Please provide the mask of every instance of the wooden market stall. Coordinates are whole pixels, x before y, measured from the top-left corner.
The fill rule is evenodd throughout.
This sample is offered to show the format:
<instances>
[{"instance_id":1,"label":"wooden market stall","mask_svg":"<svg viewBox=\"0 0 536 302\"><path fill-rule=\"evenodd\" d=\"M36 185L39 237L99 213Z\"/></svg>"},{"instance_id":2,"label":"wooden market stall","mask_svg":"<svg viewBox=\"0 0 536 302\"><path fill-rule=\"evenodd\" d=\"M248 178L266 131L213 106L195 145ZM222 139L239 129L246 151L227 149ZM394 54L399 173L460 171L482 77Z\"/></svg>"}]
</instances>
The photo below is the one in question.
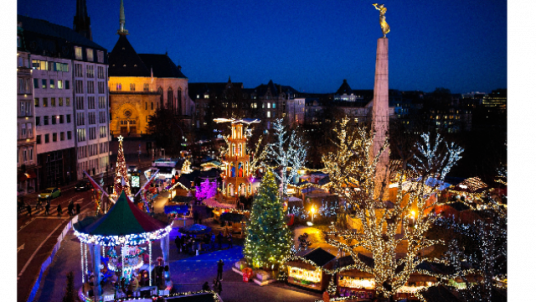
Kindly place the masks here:
<instances>
[{"instance_id":1,"label":"wooden market stall","mask_svg":"<svg viewBox=\"0 0 536 302\"><path fill-rule=\"evenodd\" d=\"M332 269L335 263L335 256L321 248L318 248L312 251L305 251L297 255L309 261L296 260L287 262L288 272L288 283L294 285L318 291L322 291L326 289L329 284L330 276L323 271L322 268L327 269Z\"/></svg>"}]
</instances>

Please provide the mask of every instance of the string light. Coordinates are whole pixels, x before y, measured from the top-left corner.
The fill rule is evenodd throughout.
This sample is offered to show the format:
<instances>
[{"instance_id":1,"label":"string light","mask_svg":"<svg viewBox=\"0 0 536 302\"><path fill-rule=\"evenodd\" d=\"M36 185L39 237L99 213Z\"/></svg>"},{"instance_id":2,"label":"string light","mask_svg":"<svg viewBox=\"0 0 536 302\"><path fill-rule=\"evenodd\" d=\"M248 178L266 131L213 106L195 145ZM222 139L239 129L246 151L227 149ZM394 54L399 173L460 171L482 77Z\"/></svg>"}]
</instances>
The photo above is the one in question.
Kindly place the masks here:
<instances>
[{"instance_id":1,"label":"string light","mask_svg":"<svg viewBox=\"0 0 536 302\"><path fill-rule=\"evenodd\" d=\"M350 230L338 230L333 224L326 233L328 243L343 251L352 257L354 264L331 272L355 269L374 275L376 293L380 297L390 297L406 284L411 274L417 272L429 275L434 275L426 271L418 270L417 266L426 259L418 255L424 249L444 241L427 239L425 234L437 217L429 212L434 203L429 204L429 195L436 191L439 182L427 187L426 180L433 176L442 180L455 163L460 159L463 149L454 144L445 143L446 151L441 153L440 147L444 140L438 135L433 146L430 142L430 134L420 135L425 143L417 143L414 158L408 165L420 178L411 182L403 191L402 186L408 172L403 170L397 172L397 194L392 208L386 208L384 204L375 200L374 191L376 186L389 186L388 183L376 184L376 169L381 155L389 146L386 138L377 154L371 154L375 134L362 126L349 127L350 118L344 118L334 130L337 134L336 151L325 154L322 159L332 182L332 188L338 195L346 200L350 214L354 215L353 219L361 222L362 229L360 233ZM355 251L356 247L362 247L372 253L374 267L369 267L360 259ZM407 241L407 251L404 257L397 259L395 250L403 239ZM403 230L403 237L399 238L396 231L400 226ZM415 211L415 216L411 219L413 223L409 223L411 210Z\"/></svg>"}]
</instances>

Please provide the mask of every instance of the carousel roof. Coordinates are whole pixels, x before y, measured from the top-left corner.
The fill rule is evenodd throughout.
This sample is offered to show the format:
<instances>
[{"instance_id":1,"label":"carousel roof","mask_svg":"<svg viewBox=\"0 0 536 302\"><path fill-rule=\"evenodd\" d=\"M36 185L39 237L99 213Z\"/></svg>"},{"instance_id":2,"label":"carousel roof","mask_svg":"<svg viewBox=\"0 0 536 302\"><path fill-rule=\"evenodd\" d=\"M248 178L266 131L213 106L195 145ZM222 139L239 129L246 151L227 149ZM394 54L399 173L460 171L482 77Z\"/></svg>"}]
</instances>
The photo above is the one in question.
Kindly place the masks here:
<instances>
[{"instance_id":1,"label":"carousel roof","mask_svg":"<svg viewBox=\"0 0 536 302\"><path fill-rule=\"evenodd\" d=\"M167 224L151 217L145 213L132 203L128 199L123 191L111 209L106 214L89 225L85 225L77 223L74 227L78 232L90 235L115 236L138 234L157 231L166 228Z\"/></svg>"}]
</instances>

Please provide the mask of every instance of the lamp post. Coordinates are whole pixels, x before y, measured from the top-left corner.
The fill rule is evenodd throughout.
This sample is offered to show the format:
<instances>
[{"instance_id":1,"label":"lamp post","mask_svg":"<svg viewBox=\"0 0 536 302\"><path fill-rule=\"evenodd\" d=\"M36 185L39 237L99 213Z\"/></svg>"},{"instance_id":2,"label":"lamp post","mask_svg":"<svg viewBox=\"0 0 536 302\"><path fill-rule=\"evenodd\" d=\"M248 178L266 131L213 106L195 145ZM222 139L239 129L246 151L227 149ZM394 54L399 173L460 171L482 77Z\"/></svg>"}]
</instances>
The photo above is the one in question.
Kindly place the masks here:
<instances>
[{"instance_id":1,"label":"lamp post","mask_svg":"<svg viewBox=\"0 0 536 302\"><path fill-rule=\"evenodd\" d=\"M314 215L315 211L314 204L311 208L312 218L312 222L314 222Z\"/></svg>"}]
</instances>

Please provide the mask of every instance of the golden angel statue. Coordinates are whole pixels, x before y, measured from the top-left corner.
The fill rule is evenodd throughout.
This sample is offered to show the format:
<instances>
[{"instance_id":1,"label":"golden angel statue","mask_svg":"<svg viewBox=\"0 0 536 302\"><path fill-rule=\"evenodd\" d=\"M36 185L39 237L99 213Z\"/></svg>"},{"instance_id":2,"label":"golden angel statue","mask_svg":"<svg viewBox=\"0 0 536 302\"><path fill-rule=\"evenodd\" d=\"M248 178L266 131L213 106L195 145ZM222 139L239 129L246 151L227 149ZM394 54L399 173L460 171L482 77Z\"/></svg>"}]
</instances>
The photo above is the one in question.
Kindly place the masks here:
<instances>
[{"instance_id":1,"label":"golden angel statue","mask_svg":"<svg viewBox=\"0 0 536 302\"><path fill-rule=\"evenodd\" d=\"M387 9L383 4L377 5L379 4L375 3L373 5L376 9L380 11L380 18L379 20L381 28L383 33L383 37L386 38L386 34L390 32L390 28L386 21L385 12L386 14Z\"/></svg>"}]
</instances>

